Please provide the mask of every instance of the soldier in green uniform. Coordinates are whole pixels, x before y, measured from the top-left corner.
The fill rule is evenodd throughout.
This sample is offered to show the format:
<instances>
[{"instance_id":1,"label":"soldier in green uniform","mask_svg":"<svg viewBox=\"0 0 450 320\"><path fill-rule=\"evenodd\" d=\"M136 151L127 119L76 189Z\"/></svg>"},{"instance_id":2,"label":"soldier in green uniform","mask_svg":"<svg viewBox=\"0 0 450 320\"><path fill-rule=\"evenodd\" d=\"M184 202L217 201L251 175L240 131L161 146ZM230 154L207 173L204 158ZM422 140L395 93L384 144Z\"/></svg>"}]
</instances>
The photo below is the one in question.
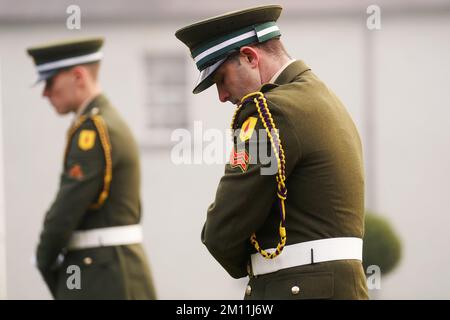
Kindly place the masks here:
<instances>
[{"instance_id":1,"label":"soldier in green uniform","mask_svg":"<svg viewBox=\"0 0 450 320\"><path fill-rule=\"evenodd\" d=\"M210 252L233 278L250 277L245 293L245 299L364 299L368 297L365 275L361 262L364 213L364 179L361 141L355 126L344 106L331 90L318 78L304 62L291 59L280 41L281 32L276 23L283 8L277 5L269 5L229 13L192 24L177 31L175 36L188 47L201 75L193 93L199 93L215 83L220 101L229 101L237 105L232 124L234 148L218 187L215 200L208 209L207 216L202 232L202 240ZM271 163L263 162L254 145L257 149L271 150ZM273 163L276 170L269 170Z\"/></svg>"},{"instance_id":2,"label":"soldier in green uniform","mask_svg":"<svg viewBox=\"0 0 450 320\"><path fill-rule=\"evenodd\" d=\"M27 52L32 56L39 74L39 81L45 81L43 96L47 98L59 114L75 113L75 119L68 133L59 190L54 201L46 215L36 254L37 266L54 298L59 299L156 299L150 271L142 245L140 194L140 165L137 145L131 132L118 112L101 92L97 79L99 66L102 55L103 38L89 38L56 43L29 48ZM74 277L78 270L79 276L78 286Z\"/></svg>"}]
</instances>

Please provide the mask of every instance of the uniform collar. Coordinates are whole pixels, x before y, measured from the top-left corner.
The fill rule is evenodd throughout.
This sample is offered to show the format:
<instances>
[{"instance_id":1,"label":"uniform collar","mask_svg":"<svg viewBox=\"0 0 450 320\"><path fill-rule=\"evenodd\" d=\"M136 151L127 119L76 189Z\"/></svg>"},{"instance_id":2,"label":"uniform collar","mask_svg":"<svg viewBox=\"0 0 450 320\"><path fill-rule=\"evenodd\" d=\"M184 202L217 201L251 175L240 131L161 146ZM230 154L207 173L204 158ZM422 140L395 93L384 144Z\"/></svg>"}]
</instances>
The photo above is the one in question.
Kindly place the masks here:
<instances>
[{"instance_id":1,"label":"uniform collar","mask_svg":"<svg viewBox=\"0 0 450 320\"><path fill-rule=\"evenodd\" d=\"M94 107L100 107L105 99L107 98L101 93L100 93L92 98L86 100L77 111L73 123L75 123L79 120L81 116L88 114Z\"/></svg>"},{"instance_id":2,"label":"uniform collar","mask_svg":"<svg viewBox=\"0 0 450 320\"><path fill-rule=\"evenodd\" d=\"M94 107L99 107L106 101L106 97L101 93L99 93L99 94L95 96L88 101L87 100L87 104L81 112L80 116L81 115L85 115L89 113Z\"/></svg>"},{"instance_id":3,"label":"uniform collar","mask_svg":"<svg viewBox=\"0 0 450 320\"><path fill-rule=\"evenodd\" d=\"M311 70L303 61L299 60L294 61L288 65L286 67L279 75L276 79L274 84L281 85L286 84L292 82L298 76L306 71Z\"/></svg>"},{"instance_id":4,"label":"uniform collar","mask_svg":"<svg viewBox=\"0 0 450 320\"><path fill-rule=\"evenodd\" d=\"M75 121L79 119L85 112L87 108L96 97L86 99L81 105L78 109L75 116Z\"/></svg>"},{"instance_id":5,"label":"uniform collar","mask_svg":"<svg viewBox=\"0 0 450 320\"><path fill-rule=\"evenodd\" d=\"M280 68L272 77L269 82L271 83L275 83L275 82L278 77L289 65L295 61L294 59L291 59Z\"/></svg>"},{"instance_id":6,"label":"uniform collar","mask_svg":"<svg viewBox=\"0 0 450 320\"><path fill-rule=\"evenodd\" d=\"M292 82L300 75L306 71L311 70L303 61L299 60L294 60L285 67L278 76L273 83L267 83L263 85L260 89L261 92L266 92L280 85L288 84Z\"/></svg>"}]
</instances>

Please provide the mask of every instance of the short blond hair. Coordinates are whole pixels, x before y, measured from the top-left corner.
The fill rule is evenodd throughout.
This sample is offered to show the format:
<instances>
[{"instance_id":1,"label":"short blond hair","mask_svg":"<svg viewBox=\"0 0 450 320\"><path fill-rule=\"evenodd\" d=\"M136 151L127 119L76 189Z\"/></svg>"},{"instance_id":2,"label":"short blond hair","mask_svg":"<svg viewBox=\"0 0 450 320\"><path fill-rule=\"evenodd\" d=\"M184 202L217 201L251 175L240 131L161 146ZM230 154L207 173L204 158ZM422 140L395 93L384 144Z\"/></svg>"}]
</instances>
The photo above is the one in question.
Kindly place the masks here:
<instances>
[{"instance_id":1,"label":"short blond hair","mask_svg":"<svg viewBox=\"0 0 450 320\"><path fill-rule=\"evenodd\" d=\"M274 57L278 58L284 56L285 56L291 59L290 55L289 55L279 37L268 40L267 42L258 43L250 46L252 46L264 51L268 54Z\"/></svg>"}]
</instances>

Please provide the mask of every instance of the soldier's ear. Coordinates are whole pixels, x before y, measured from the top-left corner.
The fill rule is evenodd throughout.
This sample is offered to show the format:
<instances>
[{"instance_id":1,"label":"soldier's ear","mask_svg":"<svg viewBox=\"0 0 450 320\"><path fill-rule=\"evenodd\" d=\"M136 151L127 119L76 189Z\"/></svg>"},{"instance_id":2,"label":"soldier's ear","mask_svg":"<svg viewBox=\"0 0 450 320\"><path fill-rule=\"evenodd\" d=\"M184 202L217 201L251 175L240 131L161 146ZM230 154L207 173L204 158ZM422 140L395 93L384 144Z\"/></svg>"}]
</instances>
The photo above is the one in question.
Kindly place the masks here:
<instances>
[{"instance_id":1,"label":"soldier's ear","mask_svg":"<svg viewBox=\"0 0 450 320\"><path fill-rule=\"evenodd\" d=\"M241 55L246 63L250 64L251 67L254 68L258 67L260 58L258 53L256 49L255 51L255 48L248 46L243 46L245 47L241 47L240 50Z\"/></svg>"},{"instance_id":2,"label":"soldier's ear","mask_svg":"<svg viewBox=\"0 0 450 320\"><path fill-rule=\"evenodd\" d=\"M74 66L71 71L74 76L76 81L79 82L86 82L87 78L88 76L89 78L89 73L87 69L83 66Z\"/></svg>"},{"instance_id":3,"label":"soldier's ear","mask_svg":"<svg viewBox=\"0 0 450 320\"><path fill-rule=\"evenodd\" d=\"M79 66L74 66L76 67L71 68L70 72L71 72L77 82L83 78L83 71L81 67Z\"/></svg>"}]
</instances>

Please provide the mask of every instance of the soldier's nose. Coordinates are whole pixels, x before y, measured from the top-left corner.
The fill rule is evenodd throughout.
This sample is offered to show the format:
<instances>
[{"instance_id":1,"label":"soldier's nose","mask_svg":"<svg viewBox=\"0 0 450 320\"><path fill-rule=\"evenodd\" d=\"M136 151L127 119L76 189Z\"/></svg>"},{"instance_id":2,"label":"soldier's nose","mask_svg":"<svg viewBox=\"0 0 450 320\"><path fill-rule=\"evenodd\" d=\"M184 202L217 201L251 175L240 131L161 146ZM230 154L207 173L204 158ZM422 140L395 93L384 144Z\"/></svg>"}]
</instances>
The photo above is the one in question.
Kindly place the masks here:
<instances>
[{"instance_id":1,"label":"soldier's nose","mask_svg":"<svg viewBox=\"0 0 450 320\"><path fill-rule=\"evenodd\" d=\"M218 90L219 100L222 102L227 102L229 100L230 96L230 95L227 91L222 89L219 87L218 86Z\"/></svg>"},{"instance_id":2,"label":"soldier's nose","mask_svg":"<svg viewBox=\"0 0 450 320\"><path fill-rule=\"evenodd\" d=\"M44 87L42 94L43 97L47 97L48 99L49 95L49 89L46 87L48 86Z\"/></svg>"}]
</instances>

